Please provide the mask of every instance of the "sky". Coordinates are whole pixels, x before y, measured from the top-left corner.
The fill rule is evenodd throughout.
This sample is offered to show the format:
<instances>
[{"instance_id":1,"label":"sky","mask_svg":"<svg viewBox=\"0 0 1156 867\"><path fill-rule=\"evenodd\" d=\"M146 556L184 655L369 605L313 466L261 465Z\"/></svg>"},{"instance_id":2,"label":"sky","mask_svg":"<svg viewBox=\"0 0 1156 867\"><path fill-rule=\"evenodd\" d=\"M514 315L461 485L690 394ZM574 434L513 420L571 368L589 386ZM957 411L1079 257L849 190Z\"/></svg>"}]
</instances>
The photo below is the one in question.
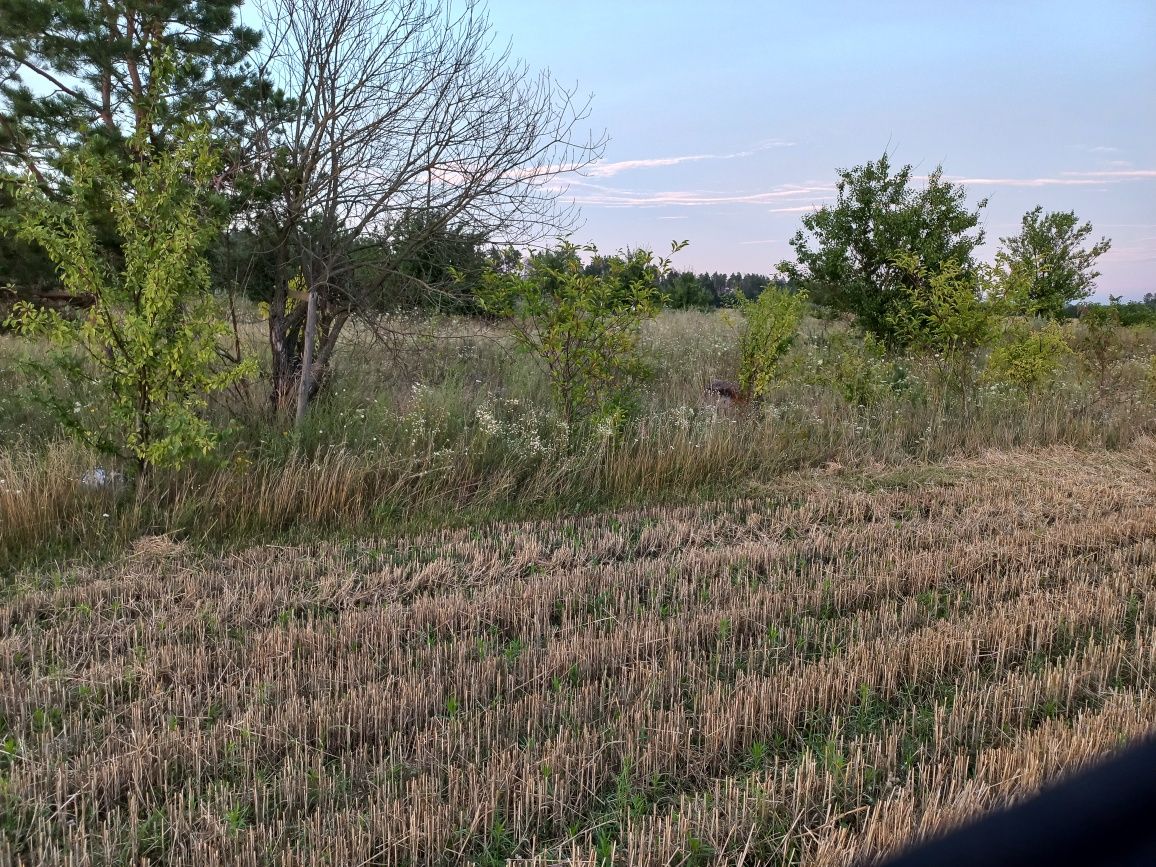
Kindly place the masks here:
<instances>
[{"instance_id":1,"label":"sky","mask_svg":"<svg viewBox=\"0 0 1156 867\"><path fill-rule=\"evenodd\" d=\"M514 54L592 99L588 127L609 137L603 158L582 176L569 176L568 195L581 207L582 221L573 240L594 243L603 251L642 246L665 253L673 239L691 241L672 263L679 270L769 273L792 252L788 244L805 212L833 201L836 172L890 154L894 165L912 164L920 177L942 165L945 176L966 186L970 204L986 197L984 258L991 259L1001 237L1018 233L1021 216L1039 204L1047 211L1073 211L1114 243L1099 265L1096 297L1156 292L1156 1L1038 2L968 0L775 2L654 0L488 0L494 34L511 43Z\"/></svg>"}]
</instances>

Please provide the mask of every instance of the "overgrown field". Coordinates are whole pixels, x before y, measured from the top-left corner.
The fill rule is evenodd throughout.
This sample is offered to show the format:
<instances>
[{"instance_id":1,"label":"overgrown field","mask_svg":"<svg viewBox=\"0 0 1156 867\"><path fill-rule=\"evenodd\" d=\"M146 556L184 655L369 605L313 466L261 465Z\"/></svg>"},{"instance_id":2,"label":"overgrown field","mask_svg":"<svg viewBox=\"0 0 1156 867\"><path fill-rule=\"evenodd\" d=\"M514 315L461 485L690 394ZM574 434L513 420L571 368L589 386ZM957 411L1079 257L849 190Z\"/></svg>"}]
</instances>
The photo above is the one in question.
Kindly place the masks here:
<instances>
[{"instance_id":1,"label":"overgrown field","mask_svg":"<svg viewBox=\"0 0 1156 867\"><path fill-rule=\"evenodd\" d=\"M399 335L386 344L350 327L332 382L299 432L271 414L261 381L216 397L210 414L228 432L217 453L183 470L157 470L149 479L135 478L132 464L78 446L37 402L36 380L24 362L42 360L43 345L11 336L0 337L0 571L22 563L82 555L99 558L121 549L140 535L170 533L191 542L248 546L257 541L393 534L402 526L426 530L452 516L461 523L741 496L789 471L835 464L854 469L927 464L980 452L1057 444L1114 450L1156 433L1156 329L1120 328L1095 349L1068 354L1052 380L1029 389L984 380L981 358L964 392L946 385L934 357L885 353L843 321L808 318L764 402L731 410L703 393L712 377L737 377L741 318L733 309L710 313L666 310L644 328L643 359L652 374L631 393L632 409L618 427L575 434L558 414L542 371L498 326L464 318L390 317L383 326ZM83 483L98 466L122 473L127 484L98 487ZM65 400L79 414L101 415L104 406L88 391ZM261 348L263 325L252 310L244 332L255 352ZM1090 341L1081 323L1068 323L1067 336L1077 348Z\"/></svg>"},{"instance_id":2,"label":"overgrown field","mask_svg":"<svg viewBox=\"0 0 1156 867\"><path fill-rule=\"evenodd\" d=\"M0 613L0 863L234 865L550 864L846 864L885 853L975 813L1033 792L1054 775L1101 755L1149 728L1156 715L1156 441L1143 438L1118 453L1033 449L890 473L790 476L752 500L429 533L402 539L256 548L214 556L162 538L146 539L114 563L18 572L4 586Z\"/></svg>"}]
</instances>

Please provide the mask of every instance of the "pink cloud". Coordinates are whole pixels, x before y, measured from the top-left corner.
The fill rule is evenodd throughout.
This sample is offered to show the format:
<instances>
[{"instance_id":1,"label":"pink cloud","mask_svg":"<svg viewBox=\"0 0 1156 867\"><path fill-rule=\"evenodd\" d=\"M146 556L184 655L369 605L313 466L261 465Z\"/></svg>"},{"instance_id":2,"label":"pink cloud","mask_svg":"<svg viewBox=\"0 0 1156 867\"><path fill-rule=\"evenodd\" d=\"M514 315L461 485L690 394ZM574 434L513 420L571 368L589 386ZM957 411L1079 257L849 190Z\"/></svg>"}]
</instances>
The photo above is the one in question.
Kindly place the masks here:
<instances>
[{"instance_id":1,"label":"pink cloud","mask_svg":"<svg viewBox=\"0 0 1156 867\"><path fill-rule=\"evenodd\" d=\"M815 200L829 198L834 188L826 185L807 186L785 185L764 191L750 193L694 190L652 191L621 190L578 182L575 199L578 204L607 207L648 207L685 206L689 207L730 204L746 204L759 205L795 201L808 201L812 204L784 208L785 212L811 210Z\"/></svg>"},{"instance_id":2,"label":"pink cloud","mask_svg":"<svg viewBox=\"0 0 1156 867\"><path fill-rule=\"evenodd\" d=\"M773 139L761 143L753 148L733 153L717 154L698 154L605 162L596 163L588 168L583 174L592 177L611 177L625 171L672 166L684 163L712 160L728 160L747 157L771 148L792 147L796 143L782 140Z\"/></svg>"}]
</instances>

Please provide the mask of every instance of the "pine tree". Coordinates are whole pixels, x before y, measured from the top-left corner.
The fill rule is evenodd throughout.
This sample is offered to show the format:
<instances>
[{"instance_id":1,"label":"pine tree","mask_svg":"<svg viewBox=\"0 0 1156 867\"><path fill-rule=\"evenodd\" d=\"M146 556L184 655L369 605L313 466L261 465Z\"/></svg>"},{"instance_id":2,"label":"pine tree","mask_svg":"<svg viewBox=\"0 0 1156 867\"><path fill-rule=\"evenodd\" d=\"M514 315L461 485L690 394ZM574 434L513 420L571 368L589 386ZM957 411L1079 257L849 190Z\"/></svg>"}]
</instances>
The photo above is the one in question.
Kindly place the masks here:
<instances>
[{"instance_id":1,"label":"pine tree","mask_svg":"<svg viewBox=\"0 0 1156 867\"><path fill-rule=\"evenodd\" d=\"M208 118L218 150L236 154L243 108L262 94L262 82L245 63L245 56L258 45L260 33L236 23L240 0L0 0L0 182L6 188L0 198L0 226L19 261L6 261L0 271L0 284L18 280L26 286L53 280L53 273L41 274L44 264L10 239L14 230L13 191L21 180L30 176L49 198L60 203L68 199L79 152L84 146L121 164L126 177L143 154L164 150L173 133L194 116ZM92 201L93 215L103 215L100 238L112 250L119 245L107 202ZM156 76L166 57L171 57L176 70L162 81ZM145 136L149 148L133 145Z\"/></svg>"}]
</instances>

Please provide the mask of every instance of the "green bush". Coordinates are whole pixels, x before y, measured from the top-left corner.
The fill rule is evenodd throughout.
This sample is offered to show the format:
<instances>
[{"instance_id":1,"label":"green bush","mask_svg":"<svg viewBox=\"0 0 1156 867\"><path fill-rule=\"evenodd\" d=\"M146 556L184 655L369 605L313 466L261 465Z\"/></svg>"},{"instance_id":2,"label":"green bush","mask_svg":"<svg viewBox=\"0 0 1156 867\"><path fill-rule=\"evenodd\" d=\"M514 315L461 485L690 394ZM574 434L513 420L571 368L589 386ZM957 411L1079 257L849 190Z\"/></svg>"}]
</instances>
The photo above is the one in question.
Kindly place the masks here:
<instances>
[{"instance_id":1,"label":"green bush","mask_svg":"<svg viewBox=\"0 0 1156 867\"><path fill-rule=\"evenodd\" d=\"M922 266L914 256L900 255L895 263L907 276L906 286L907 304L897 307L891 319L895 331L912 351L930 360L941 381L958 390L965 398L973 380L976 354L996 337L999 318L992 305L981 296L977 271L966 271L952 259L933 271Z\"/></svg>"},{"instance_id":2,"label":"green bush","mask_svg":"<svg viewBox=\"0 0 1156 867\"><path fill-rule=\"evenodd\" d=\"M78 159L70 201L57 205L31 185L23 189L21 237L42 247L57 266L63 286L74 295L90 295L95 302L83 317L74 318L18 302L8 322L24 334L45 336L52 348L46 364L40 365L43 398L71 434L103 451L136 461L141 468L178 465L214 449L219 434L205 414L208 395L231 385L252 371L252 363L235 359L224 365L217 347L227 330L210 292L210 275L206 252L221 228L207 200L217 164L206 129L187 127L176 133L170 148L161 152L152 145L146 123L130 143L137 157L126 185L117 168L88 148ZM120 261L116 263L98 239L87 202L108 198L121 242ZM61 376L70 387L71 397L63 398L57 388Z\"/></svg>"},{"instance_id":3,"label":"green bush","mask_svg":"<svg viewBox=\"0 0 1156 867\"><path fill-rule=\"evenodd\" d=\"M835 392L851 407L871 407L888 397L906 389L910 385L906 369L899 360L889 360L881 343L867 331L860 336L843 329L834 329L812 338L805 352L795 356L792 374L801 382Z\"/></svg>"},{"instance_id":4,"label":"green bush","mask_svg":"<svg viewBox=\"0 0 1156 867\"><path fill-rule=\"evenodd\" d=\"M806 297L804 293L790 293L776 286L768 286L753 302L739 295L739 306L746 319L746 327L740 339L740 387L750 398L759 399L766 393L776 378L781 360L790 348L797 335Z\"/></svg>"},{"instance_id":5,"label":"green bush","mask_svg":"<svg viewBox=\"0 0 1156 867\"><path fill-rule=\"evenodd\" d=\"M837 202L819 208L802 218L803 227L790 241L796 260L779 263L778 270L796 285L807 290L818 303L855 315L861 327L879 339L891 350L904 348L905 333L895 328L896 314L906 309L910 274L896 264L896 258L906 252L931 273L938 273L946 262L953 261L966 272L974 268L973 253L985 237L978 225L987 200L981 200L973 211L966 204L966 188L944 178L941 166L929 174L924 185L915 186L911 164L894 171L887 153L878 160L838 172Z\"/></svg>"},{"instance_id":6,"label":"green bush","mask_svg":"<svg viewBox=\"0 0 1156 867\"><path fill-rule=\"evenodd\" d=\"M1009 325L1004 336L1004 341L993 349L989 356L983 377L989 382L1018 388L1030 394L1055 381L1071 351L1060 326L1054 322L1050 322L1041 329L1033 330L1023 323L1016 322Z\"/></svg>"},{"instance_id":7,"label":"green bush","mask_svg":"<svg viewBox=\"0 0 1156 867\"><path fill-rule=\"evenodd\" d=\"M659 313L664 299L657 282L669 269L669 259L656 259L646 249L598 260L605 266L596 273L589 273L583 267L579 252L598 253L594 246L579 247L566 242L554 255L533 258L525 274L489 270L483 275L476 295L483 310L507 319L517 345L537 359L549 378L552 394L566 424L573 427L595 418L617 424L626 416L631 392L648 372L639 350L642 323ZM672 253L686 245L672 244Z\"/></svg>"}]
</instances>

